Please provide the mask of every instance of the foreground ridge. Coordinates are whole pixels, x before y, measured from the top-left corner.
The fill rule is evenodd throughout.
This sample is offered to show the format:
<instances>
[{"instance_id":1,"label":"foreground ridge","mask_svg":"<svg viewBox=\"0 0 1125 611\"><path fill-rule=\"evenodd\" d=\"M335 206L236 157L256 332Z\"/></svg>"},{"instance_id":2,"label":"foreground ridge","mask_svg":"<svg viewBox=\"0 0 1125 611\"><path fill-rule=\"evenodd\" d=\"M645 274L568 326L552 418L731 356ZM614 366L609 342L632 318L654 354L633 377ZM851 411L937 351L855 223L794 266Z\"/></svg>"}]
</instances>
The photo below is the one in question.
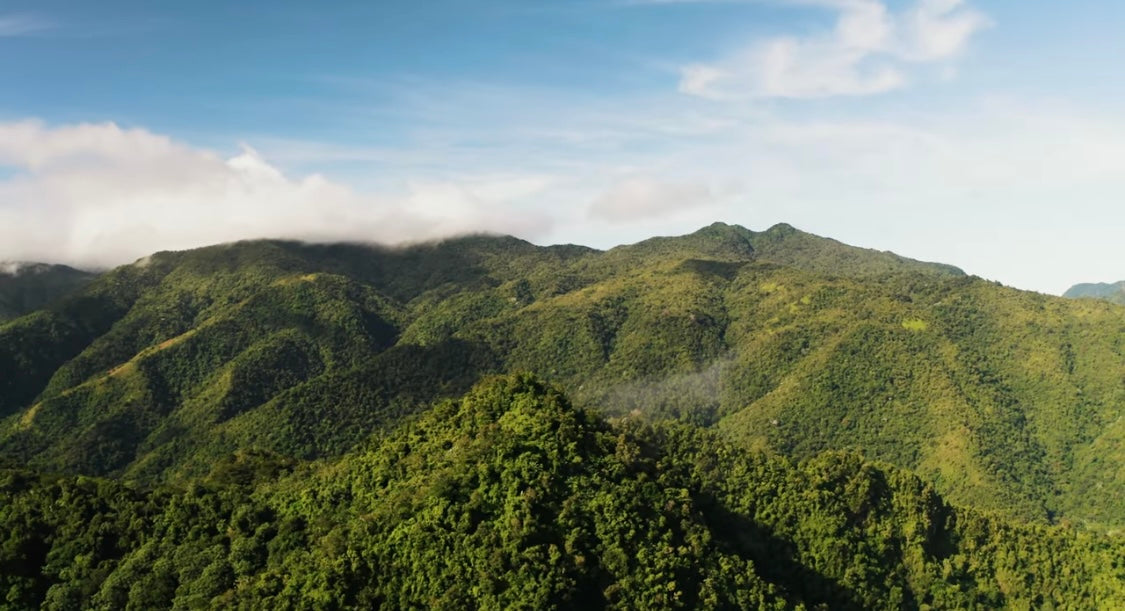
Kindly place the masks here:
<instances>
[{"instance_id":1,"label":"foreground ridge","mask_svg":"<svg viewBox=\"0 0 1125 611\"><path fill-rule=\"evenodd\" d=\"M571 405L563 393L526 374L486 380L458 401L446 401L357 451L318 466L302 466L268 453L239 453L217 465L203 481L185 488L136 489L106 480L35 475L24 471L0 472L0 530L9 533L0 562L0 581L10 605L160 608L176 605L305 607L378 606L588 608L942 608L1001 607L1120 608L1125 602L1125 544L1053 527L1025 525L949 505L918 477L844 453L826 453L801 463L741 450L696 427L670 423L651 425L631 418L612 422Z\"/></svg>"}]
</instances>

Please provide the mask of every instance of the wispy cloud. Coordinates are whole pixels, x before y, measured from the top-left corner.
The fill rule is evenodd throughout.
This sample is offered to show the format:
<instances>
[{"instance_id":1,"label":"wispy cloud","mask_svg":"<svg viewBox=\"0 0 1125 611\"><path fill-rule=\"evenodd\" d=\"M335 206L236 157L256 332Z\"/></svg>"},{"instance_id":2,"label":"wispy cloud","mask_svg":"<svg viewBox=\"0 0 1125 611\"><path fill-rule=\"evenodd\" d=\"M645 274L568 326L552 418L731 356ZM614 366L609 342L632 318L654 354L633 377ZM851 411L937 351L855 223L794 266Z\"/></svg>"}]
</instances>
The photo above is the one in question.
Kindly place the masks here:
<instances>
[{"instance_id":1,"label":"wispy cloud","mask_svg":"<svg viewBox=\"0 0 1125 611\"><path fill-rule=\"evenodd\" d=\"M103 124L0 123L0 259L45 260L85 265L122 263L157 250L260 237L399 242L477 230L508 232L541 242L571 241L604 247L659 234L674 234L720 219L762 229L780 220L849 242L950 263L1025 288L1062 291L1077 275L1119 277L1125 246L1113 222L1125 191L1125 121L1076 106L1036 107L1029 98L978 105L963 95L939 106L924 99L881 99L878 113L840 114L820 104L746 104L744 98L763 94L757 76L732 53L699 76L710 99L676 92L673 80L661 91L594 91L419 76L395 87L355 85L318 99L317 113L339 118L349 128L347 139L301 140L289 134L240 134L253 148L231 153L235 137L218 133L205 148L146 130ZM871 89L868 77L881 66L908 80L920 64L945 69L965 48L985 18L961 2L926 0L896 12L869 0L816 0L835 24L819 36L792 37L802 67L828 65L840 79L810 78L805 86L786 71L782 91L805 94ZM817 63L845 49L842 64ZM1070 218L1090 219L1079 234Z\"/></svg>"},{"instance_id":2,"label":"wispy cloud","mask_svg":"<svg viewBox=\"0 0 1125 611\"><path fill-rule=\"evenodd\" d=\"M574 241L602 247L724 220L759 228L781 221L853 243L956 264L970 271L1026 288L1063 290L1079 267L1094 276L1093 265L1104 265L1104 277L1117 277L1125 246L1108 224L1091 223L1084 236L1050 237L1079 213L1090 219L1111 218L1125 191L1125 125L1119 117L1094 114L1080 104L1037 105L1030 99L995 101L962 98L939 106L918 99L882 101L879 114L820 113L820 105L748 104L741 100L709 100L670 91L607 96L491 84L449 86L446 81L416 82L406 122L418 130L397 145L372 151L323 149L295 142L263 147L271 159L298 158L312 168L322 152L327 160L372 155L372 168L355 175L431 176L446 184L458 184L462 174L486 175L499 170L552 177L546 187L525 201L554 219L545 241ZM1045 243L1069 243L1067 256L1034 247L1033 241L1003 236L1040 235Z\"/></svg>"},{"instance_id":3,"label":"wispy cloud","mask_svg":"<svg viewBox=\"0 0 1125 611\"><path fill-rule=\"evenodd\" d=\"M619 223L664 216L687 210L709 206L715 202L718 196L710 186L704 183L684 183L661 181L646 177L633 177L618 182L592 202L588 210L589 218Z\"/></svg>"},{"instance_id":4,"label":"wispy cloud","mask_svg":"<svg viewBox=\"0 0 1125 611\"><path fill-rule=\"evenodd\" d=\"M432 125L425 139L368 151L294 141L250 142L264 150L222 154L148 131L101 124L51 126L33 121L0 124L0 164L16 170L0 180L0 260L44 260L82 265L123 263L157 250L260 237L397 242L478 230L512 233L541 242L573 241L604 247L724 220L760 229L780 221L853 243L956 264L969 271L1026 288L1062 291L1077 274L1117 278L1125 251L1113 219L1125 194L1125 122L1067 106L1033 106L1026 99L851 119L765 114L739 102L714 102L673 94L636 101L535 98L540 103L513 107L500 119L488 112L524 95L519 89L485 88L468 92L446 91L443 99L467 117L455 126ZM357 174L332 177L281 169L276 159L299 160L302 167L328 166L342 158L366 164ZM368 174L396 177L372 188L357 187ZM1072 218L1091 219L1077 235Z\"/></svg>"},{"instance_id":5,"label":"wispy cloud","mask_svg":"<svg viewBox=\"0 0 1125 611\"><path fill-rule=\"evenodd\" d=\"M8 14L6 15L0 15L0 38L5 37L14 37L31 35L56 28L56 24L50 20L39 16L27 14Z\"/></svg>"},{"instance_id":6,"label":"wispy cloud","mask_svg":"<svg viewBox=\"0 0 1125 611\"><path fill-rule=\"evenodd\" d=\"M899 89L909 82L914 67L925 64L950 62L963 53L974 34L989 25L988 17L959 0L919 0L905 10L895 13L881 0L787 0L786 3L820 7L837 12L835 27L829 31L808 36L780 36L754 41L716 62L691 64L681 69L680 92L713 99L776 98L813 98L843 95L868 95Z\"/></svg>"}]
</instances>

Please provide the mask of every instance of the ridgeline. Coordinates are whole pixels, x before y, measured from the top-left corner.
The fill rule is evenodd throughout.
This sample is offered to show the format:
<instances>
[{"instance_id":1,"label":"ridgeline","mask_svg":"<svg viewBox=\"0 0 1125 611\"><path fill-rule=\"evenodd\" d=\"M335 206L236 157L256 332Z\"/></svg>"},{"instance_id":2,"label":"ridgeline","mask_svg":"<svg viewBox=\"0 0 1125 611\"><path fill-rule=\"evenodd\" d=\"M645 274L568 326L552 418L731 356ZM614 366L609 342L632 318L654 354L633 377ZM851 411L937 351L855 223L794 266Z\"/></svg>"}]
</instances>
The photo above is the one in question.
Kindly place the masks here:
<instances>
[{"instance_id":1,"label":"ridgeline","mask_svg":"<svg viewBox=\"0 0 1125 611\"><path fill-rule=\"evenodd\" d=\"M686 236L653 239L604 251L574 245L540 247L512 237L473 236L399 249L261 240L158 254L98 276L32 312L0 324L0 466L0 532L10 533L0 558L0 590L13 606L393 606L908 608L1121 606L1125 563L1119 533L1125 525L1125 317L1120 307L1104 301L1064 299L1009 289L946 266L849 246L781 225L759 232L718 223Z\"/></svg>"}]
</instances>

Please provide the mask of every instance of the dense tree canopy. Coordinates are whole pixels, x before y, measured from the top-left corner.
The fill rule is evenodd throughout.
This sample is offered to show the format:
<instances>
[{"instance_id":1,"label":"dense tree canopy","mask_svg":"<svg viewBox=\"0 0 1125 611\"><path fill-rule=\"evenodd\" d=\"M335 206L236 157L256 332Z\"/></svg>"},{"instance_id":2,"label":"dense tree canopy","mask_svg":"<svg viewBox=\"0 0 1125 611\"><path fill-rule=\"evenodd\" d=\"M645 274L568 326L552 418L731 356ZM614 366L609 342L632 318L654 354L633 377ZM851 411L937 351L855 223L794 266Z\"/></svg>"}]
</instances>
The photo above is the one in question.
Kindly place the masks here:
<instances>
[{"instance_id":1,"label":"dense tree canopy","mask_svg":"<svg viewBox=\"0 0 1125 611\"><path fill-rule=\"evenodd\" d=\"M14 318L41 308L62 298L76 291L93 280L97 274L61 265L53 265L38 263L17 263L0 261L0 324Z\"/></svg>"},{"instance_id":2,"label":"dense tree canopy","mask_svg":"<svg viewBox=\"0 0 1125 611\"><path fill-rule=\"evenodd\" d=\"M611 422L571 405L560 392L527 375L487 380L459 401L447 401L338 459L306 466L266 453L237 453L217 464L208 476L185 487L134 488L111 480L38 475L15 469L0 474L0 590L9 605L146 609L177 606L328 608L351 606L490 608L962 608L1008 606L1015 608L1119 608L1125 604L1125 543L1056 527L1021 524L949 505L919 478L891 467L873 465L853 454L829 452L800 463L739 449L695 426L627 419Z\"/></svg>"},{"instance_id":3,"label":"dense tree canopy","mask_svg":"<svg viewBox=\"0 0 1125 611\"><path fill-rule=\"evenodd\" d=\"M339 606L567 607L1046 608L1120 608L1125 565L1119 534L1125 522L1125 317L1120 305L1019 292L937 265L847 246L781 225L759 233L717 223L688 236L655 239L602 252L578 246L539 247L514 238L478 236L401 249L259 241L155 255L107 273L42 309L0 324L0 498L0 594L12 607Z\"/></svg>"}]
</instances>

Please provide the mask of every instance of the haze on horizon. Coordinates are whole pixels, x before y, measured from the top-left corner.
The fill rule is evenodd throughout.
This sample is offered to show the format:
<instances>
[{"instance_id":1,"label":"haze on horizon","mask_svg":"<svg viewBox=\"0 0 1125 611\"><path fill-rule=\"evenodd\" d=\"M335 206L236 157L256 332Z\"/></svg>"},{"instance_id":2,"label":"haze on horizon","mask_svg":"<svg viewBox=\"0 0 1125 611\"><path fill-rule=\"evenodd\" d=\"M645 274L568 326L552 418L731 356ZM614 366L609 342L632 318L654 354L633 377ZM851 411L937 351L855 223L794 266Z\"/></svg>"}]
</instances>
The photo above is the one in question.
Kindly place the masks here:
<instances>
[{"instance_id":1,"label":"haze on horizon","mask_svg":"<svg viewBox=\"0 0 1125 611\"><path fill-rule=\"evenodd\" d=\"M1058 294L1074 283L1125 279L1125 81L1118 78L1125 7L1103 2L1029 3L1012 0L614 0L334 3L331 9L294 0L159 6L119 1L14 0L0 11L0 260L45 261L88 267L128 263L153 252L251 238L404 242L478 231L510 233L538 243L574 242L603 248L656 235L683 234L718 220L760 230L780 222L855 245L948 264L1020 288Z\"/></svg>"}]
</instances>

